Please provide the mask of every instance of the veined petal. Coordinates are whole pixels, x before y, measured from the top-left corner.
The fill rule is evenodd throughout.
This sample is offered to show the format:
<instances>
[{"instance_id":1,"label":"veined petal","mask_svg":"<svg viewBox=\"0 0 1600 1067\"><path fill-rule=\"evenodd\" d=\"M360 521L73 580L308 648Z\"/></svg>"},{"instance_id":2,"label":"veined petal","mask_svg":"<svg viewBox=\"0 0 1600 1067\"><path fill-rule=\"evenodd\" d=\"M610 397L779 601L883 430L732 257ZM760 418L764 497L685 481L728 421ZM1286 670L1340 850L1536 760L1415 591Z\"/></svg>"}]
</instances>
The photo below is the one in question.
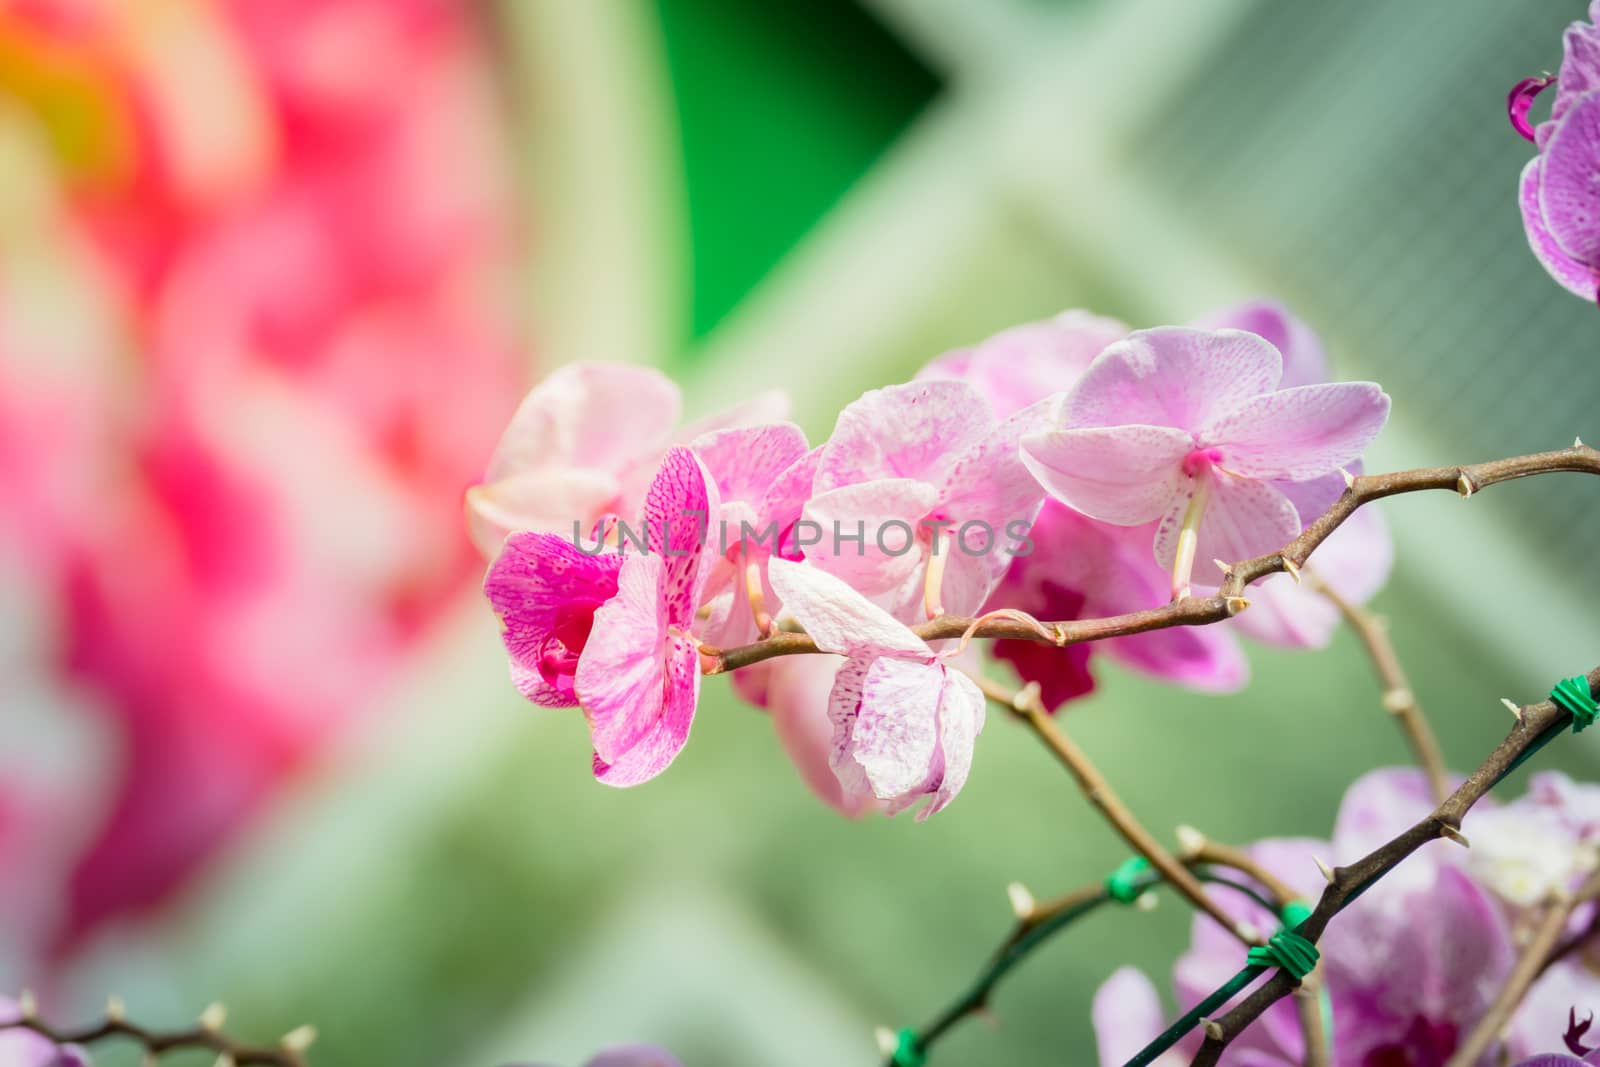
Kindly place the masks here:
<instances>
[{"instance_id":1,"label":"veined petal","mask_svg":"<svg viewBox=\"0 0 1600 1067\"><path fill-rule=\"evenodd\" d=\"M923 564L926 547L919 525L939 501L936 487L911 479L884 479L836 488L813 497L803 508L804 521L813 524L806 536L820 536L820 540L803 548L807 559L871 598L894 598Z\"/></svg>"},{"instance_id":2,"label":"veined petal","mask_svg":"<svg viewBox=\"0 0 1600 1067\"><path fill-rule=\"evenodd\" d=\"M627 555L618 573L618 592L595 612L592 630L576 671L576 687L579 700L589 714L594 748L603 761L614 764L656 728L664 703L665 663L669 621L664 596L665 560L653 555Z\"/></svg>"},{"instance_id":3,"label":"veined petal","mask_svg":"<svg viewBox=\"0 0 1600 1067\"><path fill-rule=\"evenodd\" d=\"M1543 157L1536 157L1528 163L1521 175L1519 202L1530 247L1540 263L1555 280L1570 292L1585 299L1594 300L1600 293L1600 270L1578 262L1567 254L1546 227L1540 195Z\"/></svg>"},{"instance_id":4,"label":"veined petal","mask_svg":"<svg viewBox=\"0 0 1600 1067\"><path fill-rule=\"evenodd\" d=\"M1270 483L1231 476L1214 469L1199 476L1213 478L1210 499L1199 524L1195 559L1205 561L1216 559L1235 562L1277 550L1301 532L1299 517L1286 496ZM1179 535L1195 480L1188 477L1183 494L1178 497L1156 529L1155 557L1164 569L1171 569L1175 562Z\"/></svg>"},{"instance_id":5,"label":"veined petal","mask_svg":"<svg viewBox=\"0 0 1600 1067\"><path fill-rule=\"evenodd\" d=\"M711 482L703 465L691 450L681 445L668 449L645 499L645 519L650 553L663 559L663 596L667 618L674 625L687 629L692 621L707 572L702 566L707 526L720 504L715 484Z\"/></svg>"},{"instance_id":6,"label":"veined petal","mask_svg":"<svg viewBox=\"0 0 1600 1067\"><path fill-rule=\"evenodd\" d=\"M1135 332L1103 350L1065 399L1062 414L1066 427L1126 426L1132 424L1173 427L1192 431L1217 420L1253 396L1277 389L1282 375L1282 360L1278 350L1260 337L1237 330L1203 330L1186 327L1166 327Z\"/></svg>"},{"instance_id":7,"label":"veined petal","mask_svg":"<svg viewBox=\"0 0 1600 1067\"><path fill-rule=\"evenodd\" d=\"M945 353L919 371L916 379L949 378L967 381L989 399L1001 419L1045 398L1069 390L1103 348L1129 334L1127 324L1080 310L1068 310L1049 319L1024 324L1003 331L974 346Z\"/></svg>"},{"instance_id":8,"label":"veined petal","mask_svg":"<svg viewBox=\"0 0 1600 1067\"><path fill-rule=\"evenodd\" d=\"M701 682L697 644L691 639L675 636L668 639L662 681L664 692L658 715L647 733L608 761L596 752L593 763L594 777L606 784L619 787L638 785L658 775L670 764L686 743L695 713Z\"/></svg>"},{"instance_id":9,"label":"veined petal","mask_svg":"<svg viewBox=\"0 0 1600 1067\"><path fill-rule=\"evenodd\" d=\"M873 603L842 580L809 564L774 558L768 564L769 579L788 610L801 624L819 648L825 651L854 656L905 656L927 658L933 655L928 645L904 624Z\"/></svg>"},{"instance_id":10,"label":"veined petal","mask_svg":"<svg viewBox=\"0 0 1600 1067\"><path fill-rule=\"evenodd\" d=\"M865 672L859 709L850 738L849 757L860 766L876 797L888 801L913 801L929 790L929 784L942 780L944 770L941 751L940 708L947 673L941 664L883 657L873 660Z\"/></svg>"},{"instance_id":11,"label":"veined petal","mask_svg":"<svg viewBox=\"0 0 1600 1067\"><path fill-rule=\"evenodd\" d=\"M948 380L929 380L871 390L842 410L830 440L823 446L814 486L818 493L866 481L882 479L915 479L937 485L945 479L953 457L991 431L996 423L987 399L966 383Z\"/></svg>"},{"instance_id":12,"label":"veined petal","mask_svg":"<svg viewBox=\"0 0 1600 1067\"><path fill-rule=\"evenodd\" d=\"M720 499L725 504L735 501L758 505L777 478L809 451L804 431L790 422L724 429L701 435L689 445L699 457L716 485Z\"/></svg>"},{"instance_id":13,"label":"veined petal","mask_svg":"<svg viewBox=\"0 0 1600 1067\"><path fill-rule=\"evenodd\" d=\"M575 363L554 370L525 397L505 431L488 468L485 481L496 481L516 472L564 463L614 471L637 455L661 445L680 416L681 396L677 386L655 369L619 363Z\"/></svg>"},{"instance_id":14,"label":"veined petal","mask_svg":"<svg viewBox=\"0 0 1600 1067\"><path fill-rule=\"evenodd\" d=\"M588 630L583 621L616 594L621 558L614 554L588 555L559 535L524 533L512 535L490 568L484 582L485 594L502 624L502 638L511 660L513 679L525 696L539 705L553 707L574 706L577 701L544 678L539 669L541 656L562 631L576 627L580 633Z\"/></svg>"},{"instance_id":15,"label":"veined petal","mask_svg":"<svg viewBox=\"0 0 1600 1067\"><path fill-rule=\"evenodd\" d=\"M812 497L815 475L821 452L820 446L800 457L776 478L768 488L756 510L762 521L776 523L779 537L801 516L804 504ZM767 547L770 552L778 547L770 544Z\"/></svg>"},{"instance_id":16,"label":"veined petal","mask_svg":"<svg viewBox=\"0 0 1600 1067\"><path fill-rule=\"evenodd\" d=\"M932 792L932 800L915 816L919 822L944 809L963 788L969 775L977 736L985 725L986 699L974 681L963 672L937 664L944 676L938 709L938 722L940 758L937 779L931 775L924 789Z\"/></svg>"},{"instance_id":17,"label":"veined petal","mask_svg":"<svg viewBox=\"0 0 1600 1067\"><path fill-rule=\"evenodd\" d=\"M1588 267L1600 267L1600 161L1600 88L1575 101L1545 147L1540 188L1540 200L1546 229L1567 256Z\"/></svg>"},{"instance_id":18,"label":"veined petal","mask_svg":"<svg viewBox=\"0 0 1600 1067\"><path fill-rule=\"evenodd\" d=\"M1250 478L1303 480L1322 476L1358 459L1387 421L1391 400L1376 383L1357 382L1302 386L1252 397L1233 412L1202 430L1201 441L1222 451L1221 465L1229 472Z\"/></svg>"},{"instance_id":19,"label":"veined petal","mask_svg":"<svg viewBox=\"0 0 1600 1067\"><path fill-rule=\"evenodd\" d=\"M1090 517L1119 525L1138 525L1160 517L1181 491L1182 461L1195 444L1185 430L1153 425L1123 425L1059 430L1021 438L1022 462L1050 495Z\"/></svg>"}]
</instances>

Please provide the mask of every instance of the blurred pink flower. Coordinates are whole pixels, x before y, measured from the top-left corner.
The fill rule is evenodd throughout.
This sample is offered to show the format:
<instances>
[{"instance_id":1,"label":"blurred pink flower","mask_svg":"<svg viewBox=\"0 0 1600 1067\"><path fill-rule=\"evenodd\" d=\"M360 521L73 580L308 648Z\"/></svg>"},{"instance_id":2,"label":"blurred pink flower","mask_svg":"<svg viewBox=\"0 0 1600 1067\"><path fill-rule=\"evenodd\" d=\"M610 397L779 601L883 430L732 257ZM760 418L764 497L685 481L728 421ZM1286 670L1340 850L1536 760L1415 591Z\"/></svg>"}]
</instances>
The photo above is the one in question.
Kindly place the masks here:
<instances>
[{"instance_id":1,"label":"blurred pink flower","mask_svg":"<svg viewBox=\"0 0 1600 1067\"><path fill-rule=\"evenodd\" d=\"M91 1061L84 1050L74 1045L58 1045L29 1031L13 1029L0 1030L0 1067L91 1067ZM0 996L0 1024L14 1023L21 1018L18 1006L11 998Z\"/></svg>"},{"instance_id":2,"label":"blurred pink flower","mask_svg":"<svg viewBox=\"0 0 1600 1067\"><path fill-rule=\"evenodd\" d=\"M92 435L29 434L26 451L8 450L0 417L0 484L45 486L3 521L21 543L51 546L61 631L49 657L101 707L121 746L111 811L75 870L64 937L74 941L105 920L156 906L339 728L373 700L477 566L454 510L521 384L510 310L497 294L514 250L499 119L475 13L447 0L194 0L155 7L30 0L0 15L0 37L62 76L58 97L26 101L55 145L68 210L60 243L88 250L78 272L108 293L107 336L58 383L63 404L98 398ZM0 410L5 408L7 362L48 360L0 338ZM25 265L0 264L0 292Z\"/></svg>"}]
</instances>

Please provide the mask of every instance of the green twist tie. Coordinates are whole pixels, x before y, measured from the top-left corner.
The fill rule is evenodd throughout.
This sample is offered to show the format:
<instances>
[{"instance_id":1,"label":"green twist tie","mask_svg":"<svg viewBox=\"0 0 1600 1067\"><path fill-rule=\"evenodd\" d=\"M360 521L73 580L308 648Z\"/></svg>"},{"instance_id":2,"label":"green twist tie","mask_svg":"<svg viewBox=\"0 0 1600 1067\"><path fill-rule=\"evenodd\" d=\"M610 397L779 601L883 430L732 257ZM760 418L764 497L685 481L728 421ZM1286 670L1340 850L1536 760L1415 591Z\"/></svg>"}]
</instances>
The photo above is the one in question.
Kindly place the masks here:
<instances>
[{"instance_id":1,"label":"green twist tie","mask_svg":"<svg viewBox=\"0 0 1600 1067\"><path fill-rule=\"evenodd\" d=\"M1139 884L1139 879L1150 867L1148 860L1141 856L1134 856L1122 863L1105 881L1105 888L1112 899L1124 904L1133 904L1147 887Z\"/></svg>"},{"instance_id":2,"label":"green twist tie","mask_svg":"<svg viewBox=\"0 0 1600 1067\"><path fill-rule=\"evenodd\" d=\"M1304 978L1315 966L1320 956L1313 943L1291 930L1285 929L1273 935L1265 946L1256 946L1249 949L1247 956L1249 965L1266 968L1278 965L1298 981Z\"/></svg>"},{"instance_id":3,"label":"green twist tie","mask_svg":"<svg viewBox=\"0 0 1600 1067\"><path fill-rule=\"evenodd\" d=\"M896 1067L925 1067L927 1060L926 1053L921 1046L914 1030L907 1028L898 1032L896 1049L891 1058L891 1063Z\"/></svg>"},{"instance_id":4,"label":"green twist tie","mask_svg":"<svg viewBox=\"0 0 1600 1067\"><path fill-rule=\"evenodd\" d=\"M1302 900L1293 900L1284 905L1280 912L1280 919L1286 928L1293 930L1297 929L1313 912L1312 906Z\"/></svg>"},{"instance_id":5,"label":"green twist tie","mask_svg":"<svg viewBox=\"0 0 1600 1067\"><path fill-rule=\"evenodd\" d=\"M1600 712L1600 706L1592 696L1586 677L1578 676L1561 681L1553 688L1550 694L1552 701L1572 715L1574 733L1580 732L1595 722Z\"/></svg>"}]
</instances>

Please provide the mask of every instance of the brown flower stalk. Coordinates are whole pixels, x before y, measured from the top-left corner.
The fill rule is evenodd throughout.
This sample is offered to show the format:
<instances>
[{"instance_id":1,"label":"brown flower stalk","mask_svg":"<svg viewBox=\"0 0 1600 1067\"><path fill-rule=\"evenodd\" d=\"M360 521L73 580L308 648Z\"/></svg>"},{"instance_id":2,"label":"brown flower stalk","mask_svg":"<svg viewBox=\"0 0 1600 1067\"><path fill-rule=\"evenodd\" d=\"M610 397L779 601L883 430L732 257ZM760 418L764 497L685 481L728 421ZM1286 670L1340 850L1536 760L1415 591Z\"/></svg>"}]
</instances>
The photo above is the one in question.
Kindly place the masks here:
<instances>
[{"instance_id":1,"label":"brown flower stalk","mask_svg":"<svg viewBox=\"0 0 1600 1067\"><path fill-rule=\"evenodd\" d=\"M290 1032L275 1047L253 1046L237 1041L222 1032L226 1012L219 1003L207 1008L193 1028L169 1031L154 1030L127 1020L121 1000L112 999L101 1021L76 1029L57 1028L43 1021L39 1016L31 994L25 992L20 999L20 1017L14 1021L0 1024L0 1032L17 1029L30 1031L58 1045L90 1046L110 1040L120 1039L132 1041L145 1052L145 1062L152 1064L168 1053L193 1050L207 1051L216 1054L216 1067L307 1067L306 1053L317 1035L312 1027L304 1026Z\"/></svg>"}]
</instances>

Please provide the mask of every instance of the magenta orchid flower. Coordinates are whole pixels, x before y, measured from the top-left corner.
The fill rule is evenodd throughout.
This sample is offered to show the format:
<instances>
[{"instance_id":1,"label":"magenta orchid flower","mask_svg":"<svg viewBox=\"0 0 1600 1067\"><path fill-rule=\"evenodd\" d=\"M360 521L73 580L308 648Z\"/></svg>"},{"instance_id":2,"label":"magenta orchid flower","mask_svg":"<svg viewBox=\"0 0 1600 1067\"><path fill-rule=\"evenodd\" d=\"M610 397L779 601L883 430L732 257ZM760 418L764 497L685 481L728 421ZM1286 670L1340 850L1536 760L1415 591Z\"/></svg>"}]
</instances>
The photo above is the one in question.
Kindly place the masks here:
<instances>
[{"instance_id":1,"label":"magenta orchid flower","mask_svg":"<svg viewBox=\"0 0 1600 1067\"><path fill-rule=\"evenodd\" d=\"M714 431L696 438L691 444L718 487L721 504L708 529L708 545L715 554L704 593L707 618L699 632L707 643L723 648L745 644L771 633L773 617L782 608L766 576L766 560L788 547L793 556L792 533L811 490L818 453L809 450L804 432L792 424L779 423Z\"/></svg>"},{"instance_id":2,"label":"magenta orchid flower","mask_svg":"<svg viewBox=\"0 0 1600 1067\"><path fill-rule=\"evenodd\" d=\"M1356 460L1388 419L1389 397L1374 383L1340 383L1279 389L1283 366L1280 352L1261 337L1235 330L1210 331L1173 327L1137 332L1104 350L1062 402L1059 429L1022 438L1022 459L1051 495L1093 518L1128 527L1156 521L1156 560L1173 571L1173 595L1187 595L1195 557L1241 560L1276 549L1299 533L1301 520L1291 499L1273 483L1305 481L1333 473Z\"/></svg>"},{"instance_id":3,"label":"magenta orchid flower","mask_svg":"<svg viewBox=\"0 0 1600 1067\"><path fill-rule=\"evenodd\" d=\"M583 706L591 725L596 778L610 785L636 785L662 772L685 744L698 700L700 681L698 642L691 632L706 574L702 537L707 516L717 510L717 489L692 451L676 445L667 452L645 496L643 523L647 549L592 555L556 534L514 533L486 576L485 591L502 622L514 680L531 701L547 706Z\"/></svg>"},{"instance_id":4,"label":"magenta orchid flower","mask_svg":"<svg viewBox=\"0 0 1600 1067\"><path fill-rule=\"evenodd\" d=\"M788 402L778 393L765 393L720 415L675 432L682 404L679 387L657 370L625 364L579 363L556 369L527 395L510 422L490 462L483 483L467 490L467 514L474 541L487 559L495 557L509 532L528 531L572 534L575 525L585 535L603 516L636 516L642 496L669 442L684 441L714 430L784 417Z\"/></svg>"},{"instance_id":5,"label":"magenta orchid flower","mask_svg":"<svg viewBox=\"0 0 1600 1067\"><path fill-rule=\"evenodd\" d=\"M1043 493L1018 459L1017 442L1024 435L1049 425L1055 404L1041 401L998 423L984 397L964 382L942 380L917 382L870 391L843 410L830 440L820 449L811 497L803 514L821 540L804 546L805 558L854 587L902 621L909 622L946 612L965 616L977 610L1000 579L1042 502Z\"/></svg>"},{"instance_id":6,"label":"magenta orchid flower","mask_svg":"<svg viewBox=\"0 0 1600 1067\"><path fill-rule=\"evenodd\" d=\"M1549 120L1532 129L1526 118L1534 97L1551 83L1549 78L1526 79L1512 90L1508 103L1513 126L1541 150L1522 172L1519 200L1530 245L1540 263L1555 280L1570 291L1589 300L1600 300L1600 25L1600 0L1590 6L1590 23L1575 22L1566 30L1564 59L1555 82L1558 90Z\"/></svg>"},{"instance_id":7,"label":"magenta orchid flower","mask_svg":"<svg viewBox=\"0 0 1600 1067\"><path fill-rule=\"evenodd\" d=\"M846 656L830 691L829 714L833 727L830 764L846 795L885 802L891 815L931 797L917 815L919 822L942 809L962 790L970 770L976 738L985 721L985 697L971 678L951 666L909 628L836 577L808 564L775 558L768 564L771 580L793 617L801 623L821 650Z\"/></svg>"}]
</instances>

